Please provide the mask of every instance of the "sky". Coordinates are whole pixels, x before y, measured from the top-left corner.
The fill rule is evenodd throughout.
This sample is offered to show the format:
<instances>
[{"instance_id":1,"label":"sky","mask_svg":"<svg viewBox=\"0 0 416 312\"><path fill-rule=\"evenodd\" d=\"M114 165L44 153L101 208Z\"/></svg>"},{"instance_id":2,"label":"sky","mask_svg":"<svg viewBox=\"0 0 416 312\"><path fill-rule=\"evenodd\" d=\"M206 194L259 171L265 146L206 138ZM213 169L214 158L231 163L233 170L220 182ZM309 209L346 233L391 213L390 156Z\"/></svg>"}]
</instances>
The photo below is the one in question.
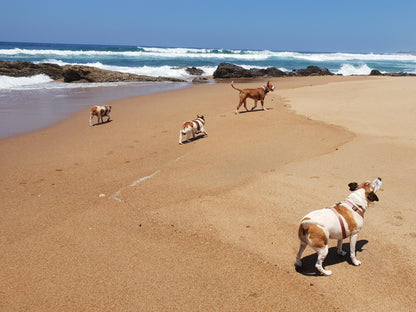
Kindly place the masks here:
<instances>
[{"instance_id":1,"label":"sky","mask_svg":"<svg viewBox=\"0 0 416 312\"><path fill-rule=\"evenodd\" d=\"M333 0L329 1L309 0L264 1L190 0L120 0L116 1L80 0L63 1L57 0L0 0L1 15L0 24L0 41L23 42L97 44L172 47L214 48L312 52L371 52L380 53L416 51L416 0L375 1L371 0Z\"/></svg>"}]
</instances>

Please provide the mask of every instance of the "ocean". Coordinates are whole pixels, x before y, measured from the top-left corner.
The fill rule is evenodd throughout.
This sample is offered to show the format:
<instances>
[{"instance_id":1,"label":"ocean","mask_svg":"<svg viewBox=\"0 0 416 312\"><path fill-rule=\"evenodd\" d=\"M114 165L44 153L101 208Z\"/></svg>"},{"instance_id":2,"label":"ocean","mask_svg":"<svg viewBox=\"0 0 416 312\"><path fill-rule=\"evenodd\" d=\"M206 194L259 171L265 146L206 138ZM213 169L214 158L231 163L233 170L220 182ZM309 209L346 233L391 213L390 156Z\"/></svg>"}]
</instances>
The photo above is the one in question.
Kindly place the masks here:
<instances>
[{"instance_id":1,"label":"ocean","mask_svg":"<svg viewBox=\"0 0 416 312\"><path fill-rule=\"evenodd\" d=\"M36 63L51 63L61 65L86 65L108 70L152 76L159 76L179 78L190 82L187 83L144 83L70 84L53 82L51 78L45 75L40 75L29 77L14 77L0 76L0 138L40 128L66 118L72 113L103 101L185 87L189 85L193 77L184 69L191 67L201 68L206 76L211 76L220 63L227 62L247 68L260 68L275 67L285 71L304 68L310 65L328 68L332 73L346 75L368 75L374 68L383 73L394 72L404 72L416 74L416 52L378 53L303 52L259 50L244 50L197 48L181 48L103 45L0 42L0 60L9 61L26 61ZM58 110L59 114L50 112ZM55 107L51 111L48 107ZM49 118L46 114L52 114Z\"/></svg>"}]
</instances>

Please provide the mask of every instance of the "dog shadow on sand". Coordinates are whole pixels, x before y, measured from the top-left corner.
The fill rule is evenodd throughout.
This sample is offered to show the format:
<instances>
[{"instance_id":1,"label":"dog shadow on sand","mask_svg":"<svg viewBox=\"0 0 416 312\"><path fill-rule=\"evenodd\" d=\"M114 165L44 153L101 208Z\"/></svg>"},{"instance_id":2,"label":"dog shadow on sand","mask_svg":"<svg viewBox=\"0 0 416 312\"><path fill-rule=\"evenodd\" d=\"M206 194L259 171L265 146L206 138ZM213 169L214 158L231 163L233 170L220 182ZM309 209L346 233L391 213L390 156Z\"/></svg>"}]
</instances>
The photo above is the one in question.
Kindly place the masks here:
<instances>
[{"instance_id":1,"label":"dog shadow on sand","mask_svg":"<svg viewBox=\"0 0 416 312\"><path fill-rule=\"evenodd\" d=\"M204 138L208 136L206 135L205 134L201 132L201 134L196 135L195 138L190 138L187 140L185 140L181 143L184 145Z\"/></svg>"},{"instance_id":2,"label":"dog shadow on sand","mask_svg":"<svg viewBox=\"0 0 416 312\"><path fill-rule=\"evenodd\" d=\"M92 125L93 127L98 126L104 125L108 123L111 123L113 121L111 120L107 121L105 121L101 123L96 123Z\"/></svg>"},{"instance_id":3,"label":"dog shadow on sand","mask_svg":"<svg viewBox=\"0 0 416 312\"><path fill-rule=\"evenodd\" d=\"M264 110L261 108L257 108L253 110L249 109L248 111L245 110L239 111L239 114L249 113L258 112L263 112ZM266 107L267 110L266 111L273 110L273 108L268 108Z\"/></svg>"},{"instance_id":4,"label":"dog shadow on sand","mask_svg":"<svg viewBox=\"0 0 416 312\"><path fill-rule=\"evenodd\" d=\"M341 263L347 261L350 265L354 265L353 264L350 258L350 243L343 243L343 250L347 252L346 256L342 256L337 254L337 246L329 248L328 254L324 262L324 267L328 269L328 267L336 264ZM315 253L301 259L303 265L299 268L295 266L297 272L307 276L321 276L322 274L315 268L315 264L317 259L317 254ZM362 252L363 248L368 242L367 240L361 240L356 242L356 252Z\"/></svg>"}]
</instances>

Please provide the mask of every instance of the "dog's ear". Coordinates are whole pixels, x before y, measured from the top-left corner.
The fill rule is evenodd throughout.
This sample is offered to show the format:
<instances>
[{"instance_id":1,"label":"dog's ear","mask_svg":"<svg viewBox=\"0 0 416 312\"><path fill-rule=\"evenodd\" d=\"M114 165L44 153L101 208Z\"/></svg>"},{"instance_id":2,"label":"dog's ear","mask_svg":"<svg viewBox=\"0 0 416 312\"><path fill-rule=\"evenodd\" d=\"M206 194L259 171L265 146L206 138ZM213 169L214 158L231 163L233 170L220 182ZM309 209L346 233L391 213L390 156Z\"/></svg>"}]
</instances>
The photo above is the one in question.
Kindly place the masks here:
<instances>
[{"instance_id":1,"label":"dog's ear","mask_svg":"<svg viewBox=\"0 0 416 312\"><path fill-rule=\"evenodd\" d=\"M355 191L357 189L358 185L358 183L354 182L352 182L348 184L350 192L351 191Z\"/></svg>"},{"instance_id":2,"label":"dog's ear","mask_svg":"<svg viewBox=\"0 0 416 312\"><path fill-rule=\"evenodd\" d=\"M379 201L379 199L377 195L373 192L370 192L367 197L369 201L373 202L375 201Z\"/></svg>"}]
</instances>

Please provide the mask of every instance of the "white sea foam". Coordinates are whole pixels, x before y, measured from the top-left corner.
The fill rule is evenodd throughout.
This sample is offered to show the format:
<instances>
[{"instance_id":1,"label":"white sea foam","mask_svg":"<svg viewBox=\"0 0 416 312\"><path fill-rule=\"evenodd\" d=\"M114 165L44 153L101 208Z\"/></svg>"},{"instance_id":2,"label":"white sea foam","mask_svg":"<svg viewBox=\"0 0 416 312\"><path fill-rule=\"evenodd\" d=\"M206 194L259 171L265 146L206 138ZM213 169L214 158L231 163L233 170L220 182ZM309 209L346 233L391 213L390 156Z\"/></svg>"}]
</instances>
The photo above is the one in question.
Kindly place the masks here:
<instances>
[{"instance_id":1,"label":"white sea foam","mask_svg":"<svg viewBox=\"0 0 416 312\"><path fill-rule=\"evenodd\" d=\"M100 62L88 63L69 63L54 59L46 59L39 62L34 63L49 63L56 64L61 66L68 65L79 65L90 66L106 70L115 71L140 75L144 75L154 77L162 76L164 77L177 78L186 80L190 80L194 77L188 73L184 67L174 67L165 65L163 66L151 66L131 67L123 66L105 65ZM217 67L213 66L201 66L196 68L203 70L203 76L212 76Z\"/></svg>"},{"instance_id":2,"label":"white sea foam","mask_svg":"<svg viewBox=\"0 0 416 312\"><path fill-rule=\"evenodd\" d=\"M69 57L104 57L108 56L117 57L131 57L143 59L171 59L176 58L193 59L197 58L208 59L228 59L258 61L274 58L281 59L295 59L320 62L331 61L345 61L352 60L375 61L407 61L416 62L416 55L413 53L392 53L388 54L372 53L365 54L363 53L309 53L293 52L289 51L285 52L277 52L266 50L259 51L249 50L206 49L188 48L167 48L145 47L138 47L137 50L118 51L84 50L67 50L45 49L24 49L20 48L6 49L0 49L0 56L26 56Z\"/></svg>"},{"instance_id":3,"label":"white sea foam","mask_svg":"<svg viewBox=\"0 0 416 312\"><path fill-rule=\"evenodd\" d=\"M0 76L0 89L13 89L25 86L25 87L34 86L38 86L38 85L47 83L52 81L52 80L49 76L42 74L38 75L37 75L29 77L16 77L4 76Z\"/></svg>"},{"instance_id":4,"label":"white sea foam","mask_svg":"<svg viewBox=\"0 0 416 312\"><path fill-rule=\"evenodd\" d=\"M171 48L151 48L141 49L137 51L107 51L85 50L36 50L15 48L13 49L0 49L0 55L9 56L25 56L38 56L79 57L90 57L117 56L132 57L144 59L157 59L162 58L166 59L179 58L193 59L197 58L218 59L256 60L266 60L270 55L262 53L265 51L260 51L253 53L249 51L245 53L239 53L240 51L235 50L228 52L224 52L224 50L218 50L218 52L213 52L213 50L201 49Z\"/></svg>"},{"instance_id":5,"label":"white sea foam","mask_svg":"<svg viewBox=\"0 0 416 312\"><path fill-rule=\"evenodd\" d=\"M356 67L350 64L343 64L339 71L336 72L336 74L342 74L343 76L360 75L369 75L372 69L365 64L361 65Z\"/></svg>"},{"instance_id":6,"label":"white sea foam","mask_svg":"<svg viewBox=\"0 0 416 312\"><path fill-rule=\"evenodd\" d=\"M407 53L380 54L372 53L367 54L353 53L309 53L287 52L272 52L273 57L289 58L320 62L335 61L364 60L362 61L409 61L416 62L416 55Z\"/></svg>"}]
</instances>

